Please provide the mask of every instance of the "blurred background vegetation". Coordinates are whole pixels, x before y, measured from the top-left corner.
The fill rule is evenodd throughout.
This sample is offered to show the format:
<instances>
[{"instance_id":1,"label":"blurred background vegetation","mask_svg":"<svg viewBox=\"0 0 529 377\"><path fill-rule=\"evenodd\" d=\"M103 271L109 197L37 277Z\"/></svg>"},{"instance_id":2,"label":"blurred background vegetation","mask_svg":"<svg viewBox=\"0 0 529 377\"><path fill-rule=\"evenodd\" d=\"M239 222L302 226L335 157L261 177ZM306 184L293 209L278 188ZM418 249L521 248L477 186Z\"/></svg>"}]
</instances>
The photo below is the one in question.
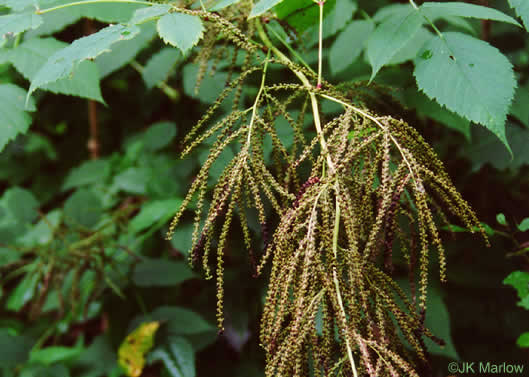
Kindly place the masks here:
<instances>
[{"instance_id":1,"label":"blurred background vegetation","mask_svg":"<svg viewBox=\"0 0 529 377\"><path fill-rule=\"evenodd\" d=\"M166 229L208 151L208 146L184 160L177 160L181 140L222 89L230 74L231 51L210 60L217 70L205 76L197 93L195 89L197 66L193 54L187 59L155 37L154 25L145 24L140 37L96 59L105 105L85 99L39 91L35 95L39 110L33 113L30 131L10 142L0 154L0 371L1 376L123 376L117 364L118 349L128 335L142 322L162 321L163 325L156 333L154 351L149 354L142 376L263 376L264 359L258 343L259 316L265 294L266 278L253 279L237 225L231 230L226 262L226 332L218 336L215 324L215 285L187 266L187 255L191 240L191 213L179 227L172 241L163 240ZM445 377L450 360L473 361L521 362L529 360L528 341L519 335L529 330L529 295L528 280L529 223L522 221L529 217L529 54L527 33L510 25L475 20L446 24L446 29L468 28L505 53L514 65L519 85L506 129L514 154L512 160L503 145L489 132L441 108L418 92L412 74L412 50L381 71L371 87L374 105L380 114L388 113L412 123L438 153L458 189L487 226L492 246L488 249L480 239L465 232L444 235L448 259L448 283L441 285L432 280L427 325L448 344L443 348L431 348L435 375ZM348 1L350 12L342 21L333 13L334 24L327 30L324 72L328 81L365 86L372 70L361 54L344 57L340 33L351 19L366 19L391 1ZM24 41L51 35L56 39L68 43L111 22L127 20L135 9L120 4L114 17L108 8L88 18L72 17L67 11L57 15L51 30L48 23L24 35ZM13 58L6 47L0 49L0 82L26 87L33 71L21 57ZM309 65L317 62L313 28L292 42ZM489 5L515 16L505 1L489 1ZM251 101L258 88L244 87L243 100ZM213 173L219 176L223 166L232 156L224 155ZM279 78L286 72L272 68L271 77ZM521 271L508 280L516 290L502 282L514 271ZM340 109L322 108L329 116ZM273 22L270 27L286 32ZM260 234L257 220L253 232Z\"/></svg>"}]
</instances>

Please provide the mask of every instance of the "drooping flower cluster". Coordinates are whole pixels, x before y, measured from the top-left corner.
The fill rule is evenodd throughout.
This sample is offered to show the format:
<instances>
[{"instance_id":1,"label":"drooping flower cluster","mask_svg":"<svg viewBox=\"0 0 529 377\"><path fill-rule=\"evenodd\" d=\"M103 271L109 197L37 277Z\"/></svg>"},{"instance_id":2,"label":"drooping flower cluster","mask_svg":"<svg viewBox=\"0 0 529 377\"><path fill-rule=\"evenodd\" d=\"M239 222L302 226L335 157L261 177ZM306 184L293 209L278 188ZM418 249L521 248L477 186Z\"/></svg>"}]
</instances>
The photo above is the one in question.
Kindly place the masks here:
<instances>
[{"instance_id":1,"label":"drooping flower cluster","mask_svg":"<svg viewBox=\"0 0 529 377\"><path fill-rule=\"evenodd\" d=\"M207 277L216 277L219 327L223 327L223 296L224 252L233 220L238 219L247 250L258 275L271 260L268 290L262 318L260 339L266 351L266 376L306 376L310 372L316 376L350 375L351 369L363 375L417 376L417 370L428 363L424 337L440 342L424 325L430 253L435 249L438 257L440 278L446 280L445 255L436 219L458 219L469 229L482 229L475 215L454 187L437 156L415 129L403 121L389 116L378 117L362 105L363 91L350 87L337 87L324 82L321 88L309 83L317 78L310 70L262 52L271 50L252 41L256 27L239 12L229 9L223 16L200 11L191 11L207 20L208 32L202 49L196 58L199 63L198 85L204 76L212 56L222 56L229 43L236 46L229 72L232 80L185 139L184 156L208 138L216 138L169 230L169 238L186 210L194 202L195 228L190 256L193 265L201 262ZM236 152L210 191L207 184L212 166L227 147ZM282 67L305 80L301 83L268 83L267 66ZM264 247L260 261L256 261L257 243L248 223L248 211L255 211L261 227ZM252 104L246 109L241 101L241 92L244 85L260 76L261 84ZM408 294L393 280L396 250L407 263L397 266L410 277ZM329 101L343 105L342 113L321 121L319 103ZM278 127L280 117L292 136L288 143ZM232 101L231 112L221 112L228 97ZM310 137L313 123L321 122L317 133ZM245 54L242 65L236 63L239 50ZM403 337L415 352L407 350L399 337ZM211 272L210 257L216 260L215 272Z\"/></svg>"}]
</instances>

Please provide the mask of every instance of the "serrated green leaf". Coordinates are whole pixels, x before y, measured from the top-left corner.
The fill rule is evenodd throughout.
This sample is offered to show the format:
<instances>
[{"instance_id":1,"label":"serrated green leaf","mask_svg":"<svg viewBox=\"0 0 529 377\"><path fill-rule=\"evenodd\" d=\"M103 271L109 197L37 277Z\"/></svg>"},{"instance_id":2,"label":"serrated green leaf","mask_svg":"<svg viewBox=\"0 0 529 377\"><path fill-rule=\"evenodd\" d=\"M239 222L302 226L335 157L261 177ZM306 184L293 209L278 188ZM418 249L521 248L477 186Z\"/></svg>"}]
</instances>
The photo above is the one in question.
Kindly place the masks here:
<instances>
[{"instance_id":1,"label":"serrated green leaf","mask_svg":"<svg viewBox=\"0 0 529 377\"><path fill-rule=\"evenodd\" d=\"M516 289L519 298L522 299L529 295L529 273L525 271L515 271L511 273L503 280L503 284L511 286Z\"/></svg>"},{"instance_id":2,"label":"serrated green leaf","mask_svg":"<svg viewBox=\"0 0 529 377\"><path fill-rule=\"evenodd\" d=\"M523 125L529 128L529 86L525 85L517 88L516 92L510 111L512 115L522 122Z\"/></svg>"},{"instance_id":3,"label":"serrated green leaf","mask_svg":"<svg viewBox=\"0 0 529 377\"><path fill-rule=\"evenodd\" d=\"M489 163L495 168L500 170L509 169L517 169L522 166L529 164L529 148L527 148L529 141L529 130L523 128L515 124L508 124L506 128L507 139L512 150L513 158L511 156L496 136L481 126L475 126L472 130L472 138L473 142L461 151L472 163L472 169L475 171L479 170L485 164Z\"/></svg>"},{"instance_id":4,"label":"serrated green leaf","mask_svg":"<svg viewBox=\"0 0 529 377\"><path fill-rule=\"evenodd\" d=\"M38 28L30 31L24 36L28 39L38 36L49 35L61 30L67 26L75 23L82 18L86 18L108 23L122 23L128 21L132 16L133 12L139 8L145 6L136 4L119 3L107 4L97 4L78 5L62 9L58 9L41 15L43 22ZM56 6L73 2L70 0L53 0L52 6ZM40 5L39 8L47 8Z\"/></svg>"},{"instance_id":5,"label":"serrated green leaf","mask_svg":"<svg viewBox=\"0 0 529 377\"><path fill-rule=\"evenodd\" d=\"M131 19L136 11L146 8L145 5L128 3L110 3L106 4L90 4L77 6L78 10L82 17L96 20L101 22L110 23L124 23ZM67 4L72 0L66 0Z\"/></svg>"},{"instance_id":6,"label":"serrated green leaf","mask_svg":"<svg viewBox=\"0 0 529 377\"><path fill-rule=\"evenodd\" d=\"M473 24L466 20L465 18L456 16L446 16L441 18L446 21L449 25L451 25L455 26L455 27L468 32L474 36L475 36L479 35L476 29L473 25Z\"/></svg>"},{"instance_id":7,"label":"serrated green leaf","mask_svg":"<svg viewBox=\"0 0 529 377\"><path fill-rule=\"evenodd\" d=\"M409 7L406 12L400 12L393 16L385 19L375 30L371 35L367 43L367 48L366 52L368 60L372 67L372 73L370 79L371 82L380 69L389 62L390 62L394 55L410 41L419 30L424 21L421 15L413 8Z\"/></svg>"},{"instance_id":8,"label":"serrated green leaf","mask_svg":"<svg viewBox=\"0 0 529 377\"><path fill-rule=\"evenodd\" d=\"M138 286L145 287L168 286L175 286L196 276L190 269L186 262L176 262L160 259L152 259L144 258L141 262L136 265L133 272L133 281Z\"/></svg>"},{"instance_id":9,"label":"serrated green leaf","mask_svg":"<svg viewBox=\"0 0 529 377\"><path fill-rule=\"evenodd\" d=\"M133 60L140 51L147 47L156 34L156 30L154 24L151 23L139 26L141 30L137 37L130 40L122 41L114 46L111 52L103 54L96 58L95 62L99 69L100 77L103 78L118 70Z\"/></svg>"},{"instance_id":10,"label":"serrated green leaf","mask_svg":"<svg viewBox=\"0 0 529 377\"><path fill-rule=\"evenodd\" d=\"M173 247L177 250L185 255L189 252L192 246L192 239L193 225L188 223L189 224L182 224L177 227L170 242Z\"/></svg>"},{"instance_id":11,"label":"serrated green leaf","mask_svg":"<svg viewBox=\"0 0 529 377\"><path fill-rule=\"evenodd\" d=\"M390 65L395 65L403 63L407 61L413 60L416 58L417 54L423 45L434 37L434 34L424 27L420 27L418 31L414 35L411 40L400 49L397 52L390 60L387 64Z\"/></svg>"},{"instance_id":12,"label":"serrated green leaf","mask_svg":"<svg viewBox=\"0 0 529 377\"><path fill-rule=\"evenodd\" d=\"M517 345L522 348L526 348L529 347L529 332L524 332L526 333L522 333L517 340Z\"/></svg>"},{"instance_id":13,"label":"serrated green leaf","mask_svg":"<svg viewBox=\"0 0 529 377\"><path fill-rule=\"evenodd\" d=\"M469 141L471 140L470 123L471 122L448 110L415 89L405 90L405 97L406 103L410 108L415 108L420 116L430 118L442 124L463 134Z\"/></svg>"},{"instance_id":14,"label":"serrated green leaf","mask_svg":"<svg viewBox=\"0 0 529 377\"><path fill-rule=\"evenodd\" d=\"M507 225L507 222L504 214L502 213L500 213L496 215L496 221L501 225Z\"/></svg>"},{"instance_id":15,"label":"serrated green leaf","mask_svg":"<svg viewBox=\"0 0 529 377\"><path fill-rule=\"evenodd\" d=\"M24 99L26 96L26 91L18 86L11 84L0 84L0 151L4 149L5 145L10 141L15 139L18 134L26 133L32 121L31 115L26 110L24 103ZM34 101L29 101L27 110L34 111L35 107Z\"/></svg>"},{"instance_id":16,"label":"serrated green leaf","mask_svg":"<svg viewBox=\"0 0 529 377\"><path fill-rule=\"evenodd\" d=\"M71 377L69 370L66 366L61 364L57 364L49 366L45 366L40 364L35 363L31 363L24 366L21 370L17 377Z\"/></svg>"},{"instance_id":17,"label":"serrated green leaf","mask_svg":"<svg viewBox=\"0 0 529 377\"><path fill-rule=\"evenodd\" d=\"M343 29L352 19L358 7L357 3L350 0L341 0L336 2L336 4L332 10L324 20L323 27L323 37L326 38L335 35L339 31Z\"/></svg>"},{"instance_id":18,"label":"serrated green leaf","mask_svg":"<svg viewBox=\"0 0 529 377\"><path fill-rule=\"evenodd\" d=\"M169 219L178 209L182 201L179 197L174 199L158 200L149 202L142 207L138 215L137 215L130 221L129 226L130 230L134 233L140 232L156 223L165 219Z\"/></svg>"},{"instance_id":19,"label":"serrated green leaf","mask_svg":"<svg viewBox=\"0 0 529 377\"><path fill-rule=\"evenodd\" d=\"M49 366L55 363L61 362L63 363L73 359L79 356L84 349L81 347L74 347L54 346L51 346L40 349L34 350L30 353L30 362L36 363L40 363Z\"/></svg>"},{"instance_id":20,"label":"serrated green leaf","mask_svg":"<svg viewBox=\"0 0 529 377\"><path fill-rule=\"evenodd\" d=\"M103 210L101 200L94 193L87 189L81 188L68 198L64 205L64 214L65 222L73 226L82 226L88 228L94 227L98 222L103 214Z\"/></svg>"},{"instance_id":21,"label":"serrated green leaf","mask_svg":"<svg viewBox=\"0 0 529 377\"><path fill-rule=\"evenodd\" d=\"M6 191L3 197L4 202L10 219L22 223L30 223L34 221L38 215L37 209L39 204L34 195L28 190L17 187L13 187Z\"/></svg>"},{"instance_id":22,"label":"serrated green leaf","mask_svg":"<svg viewBox=\"0 0 529 377\"><path fill-rule=\"evenodd\" d=\"M529 230L529 218L524 218L517 226L518 230L522 232Z\"/></svg>"},{"instance_id":23,"label":"serrated green leaf","mask_svg":"<svg viewBox=\"0 0 529 377\"><path fill-rule=\"evenodd\" d=\"M0 329L0 348L2 351L0 354L0 368L14 368L18 365L27 361L33 342L28 336L14 336L10 334L7 329Z\"/></svg>"},{"instance_id":24,"label":"serrated green leaf","mask_svg":"<svg viewBox=\"0 0 529 377\"><path fill-rule=\"evenodd\" d=\"M167 340L166 344L154 350L149 357L149 361L151 362L159 360L162 361L168 373L172 377L195 377L196 373L194 355L193 349L190 343L184 338L180 337L170 336Z\"/></svg>"},{"instance_id":25,"label":"serrated green leaf","mask_svg":"<svg viewBox=\"0 0 529 377\"><path fill-rule=\"evenodd\" d=\"M60 209L56 209L45 215L39 222L23 235L17 239L17 243L21 244L23 246L28 247L32 247L45 245L49 243L53 238L54 232L58 225L62 217L62 212Z\"/></svg>"},{"instance_id":26,"label":"serrated green leaf","mask_svg":"<svg viewBox=\"0 0 529 377\"><path fill-rule=\"evenodd\" d=\"M524 24L527 31L529 31L529 2L526 0L509 0L509 3L511 7L515 9L516 14L521 18L522 18Z\"/></svg>"},{"instance_id":27,"label":"serrated green leaf","mask_svg":"<svg viewBox=\"0 0 529 377\"><path fill-rule=\"evenodd\" d=\"M36 0L0 0L0 5L10 8L15 11L20 11L30 6L34 6L38 4ZM52 1L53 0L48 0L48 2Z\"/></svg>"},{"instance_id":28,"label":"serrated green leaf","mask_svg":"<svg viewBox=\"0 0 529 377\"><path fill-rule=\"evenodd\" d=\"M17 34L31 29L35 29L41 25L43 21L42 17L36 14L32 11L28 11L30 12L16 13L5 15L0 16L0 37L8 33Z\"/></svg>"},{"instance_id":29,"label":"serrated green leaf","mask_svg":"<svg viewBox=\"0 0 529 377\"><path fill-rule=\"evenodd\" d=\"M329 62L331 73L334 75L342 71L355 61L361 53L365 46L367 39L374 29L374 23L370 20L362 20L358 21L353 21L347 25L345 29L340 33L332 45L329 54ZM357 37L362 35L362 38Z\"/></svg>"},{"instance_id":30,"label":"serrated green leaf","mask_svg":"<svg viewBox=\"0 0 529 377\"><path fill-rule=\"evenodd\" d=\"M71 73L76 65L85 60L91 60L108 51L112 45L120 41L128 40L134 38L140 31L139 27L135 26L111 25L93 34L79 39L63 49L58 51L51 56L46 63L37 73L31 83L30 89L28 93L28 98L36 89L65 77Z\"/></svg>"},{"instance_id":31,"label":"serrated green leaf","mask_svg":"<svg viewBox=\"0 0 529 377\"><path fill-rule=\"evenodd\" d=\"M185 55L202 38L204 29L202 22L198 16L176 13L171 13L165 15L158 20L157 25L158 33L165 43L178 47Z\"/></svg>"},{"instance_id":32,"label":"serrated green leaf","mask_svg":"<svg viewBox=\"0 0 529 377\"><path fill-rule=\"evenodd\" d=\"M48 35L51 35L63 29L67 26L75 23L81 19L81 15L76 7L71 7L69 8L61 9L41 15L43 22L38 28L27 31L24 36L26 41L36 37Z\"/></svg>"},{"instance_id":33,"label":"serrated green leaf","mask_svg":"<svg viewBox=\"0 0 529 377\"><path fill-rule=\"evenodd\" d=\"M228 78L228 72L215 72L214 76L206 75L203 79L197 95L195 92L195 87L198 70L198 65L194 64L188 64L183 67L182 73L184 93L193 98L197 98L203 102L208 103L214 103L219 95L225 87L226 82Z\"/></svg>"},{"instance_id":34,"label":"serrated green leaf","mask_svg":"<svg viewBox=\"0 0 529 377\"><path fill-rule=\"evenodd\" d=\"M168 14L171 8L171 5L165 4L158 4L145 8L143 8L136 10L133 16L128 23L131 24L141 24L153 20L157 19L162 16Z\"/></svg>"},{"instance_id":35,"label":"serrated green leaf","mask_svg":"<svg viewBox=\"0 0 529 377\"><path fill-rule=\"evenodd\" d=\"M288 23L293 28L299 32L303 32L313 26L315 30L319 30L317 19L319 19L319 6L313 0L287 0L289 1L284 1L277 5L274 10L278 18ZM327 16L331 14L336 5L336 0L326 0L324 6L323 10L324 24L329 23Z\"/></svg>"},{"instance_id":36,"label":"serrated green leaf","mask_svg":"<svg viewBox=\"0 0 529 377\"><path fill-rule=\"evenodd\" d=\"M62 190L69 190L69 189L106 181L110 173L110 162L105 159L100 159L96 160L92 160L84 162L79 166L71 170L65 180L62 186Z\"/></svg>"},{"instance_id":37,"label":"serrated green leaf","mask_svg":"<svg viewBox=\"0 0 529 377\"><path fill-rule=\"evenodd\" d=\"M452 16L456 16L470 18L484 19L504 22L516 25L522 27L515 19L493 8L460 2L446 2L442 3L430 2L426 2L420 6L420 12L433 21L437 18L443 18Z\"/></svg>"},{"instance_id":38,"label":"serrated green leaf","mask_svg":"<svg viewBox=\"0 0 529 377\"><path fill-rule=\"evenodd\" d=\"M171 71L180 58L181 54L177 49L171 48L163 48L151 57L145 66L142 72L142 77L148 89L151 89L159 83L164 82L168 77Z\"/></svg>"},{"instance_id":39,"label":"serrated green leaf","mask_svg":"<svg viewBox=\"0 0 529 377\"><path fill-rule=\"evenodd\" d=\"M507 224L506 218L504 214L502 213L498 213L496 216L496 221L501 225L502 225L506 226Z\"/></svg>"},{"instance_id":40,"label":"serrated green leaf","mask_svg":"<svg viewBox=\"0 0 529 377\"><path fill-rule=\"evenodd\" d=\"M237 3L241 1L242 0L220 0L212 6L209 10L210 11L218 11L223 9L227 7Z\"/></svg>"},{"instance_id":41,"label":"serrated green leaf","mask_svg":"<svg viewBox=\"0 0 529 377\"><path fill-rule=\"evenodd\" d=\"M517 303L517 306L519 306L525 309L529 310L529 295L528 295L524 297Z\"/></svg>"},{"instance_id":42,"label":"serrated green leaf","mask_svg":"<svg viewBox=\"0 0 529 377\"><path fill-rule=\"evenodd\" d=\"M14 49L0 53L5 59L9 60L22 75L27 79L31 81L37 73L50 57L56 52L68 45L53 38L34 38L26 41ZM97 68L93 62L86 61L78 65L70 76L49 84L42 86L41 89L50 91L54 93L70 95L91 99L103 102L99 84L99 74Z\"/></svg>"},{"instance_id":43,"label":"serrated green leaf","mask_svg":"<svg viewBox=\"0 0 529 377\"><path fill-rule=\"evenodd\" d=\"M113 188L117 189L122 190L129 193L142 195L146 193L146 189L147 183L150 177L149 172L145 169L132 167L114 177Z\"/></svg>"},{"instance_id":44,"label":"serrated green leaf","mask_svg":"<svg viewBox=\"0 0 529 377\"><path fill-rule=\"evenodd\" d=\"M258 16L266 12L275 6L283 1L284 0L261 0L256 4L254 5L252 9L248 18L250 19Z\"/></svg>"},{"instance_id":45,"label":"serrated green leaf","mask_svg":"<svg viewBox=\"0 0 529 377\"><path fill-rule=\"evenodd\" d=\"M161 149L165 147L170 144L176 135L176 125L171 122L157 122L159 123L152 124L143 134L142 140L146 149L153 152Z\"/></svg>"},{"instance_id":46,"label":"serrated green leaf","mask_svg":"<svg viewBox=\"0 0 529 377\"><path fill-rule=\"evenodd\" d=\"M444 34L444 38L435 37L420 50L416 59L414 75L421 90L429 97L434 99L442 105L468 119L485 126L499 138L512 154L505 133L505 125L506 115L513 97L516 84L511 64L508 59L495 48L485 42L461 33L452 32Z\"/></svg>"},{"instance_id":47,"label":"serrated green leaf","mask_svg":"<svg viewBox=\"0 0 529 377\"><path fill-rule=\"evenodd\" d=\"M33 298L38 283L40 279L40 274L36 270L34 265L32 265L31 269L27 272L23 279L20 281L7 300L6 304L6 308L9 310L18 312L23 306Z\"/></svg>"},{"instance_id":48,"label":"serrated green leaf","mask_svg":"<svg viewBox=\"0 0 529 377\"><path fill-rule=\"evenodd\" d=\"M381 23L388 18L392 17L396 17L400 15L407 14L410 12L411 6L410 4L393 4L383 7L379 8L373 17L373 21L377 23Z\"/></svg>"},{"instance_id":49,"label":"serrated green leaf","mask_svg":"<svg viewBox=\"0 0 529 377\"><path fill-rule=\"evenodd\" d=\"M80 368L85 372L81 377L95 377L105 375L110 376L110 373L117 364L117 356L113 346L109 339L108 333L97 336L91 344L81 354L75 362L75 368Z\"/></svg>"}]
</instances>

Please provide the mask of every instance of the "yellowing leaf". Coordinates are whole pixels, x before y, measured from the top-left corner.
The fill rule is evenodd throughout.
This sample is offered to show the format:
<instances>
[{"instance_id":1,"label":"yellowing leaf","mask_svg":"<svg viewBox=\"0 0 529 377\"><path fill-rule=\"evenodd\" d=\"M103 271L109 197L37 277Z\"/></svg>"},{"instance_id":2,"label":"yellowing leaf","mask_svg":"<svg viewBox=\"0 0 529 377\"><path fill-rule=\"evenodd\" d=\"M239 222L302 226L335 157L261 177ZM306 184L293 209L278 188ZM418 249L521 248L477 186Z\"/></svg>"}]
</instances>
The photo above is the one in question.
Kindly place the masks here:
<instances>
[{"instance_id":1,"label":"yellowing leaf","mask_svg":"<svg viewBox=\"0 0 529 377\"><path fill-rule=\"evenodd\" d=\"M128 377L139 377L141 374L145 365L145 354L150 351L154 344L154 337L156 332L159 327L160 323L156 321L152 322L144 323L127 336L120 346L118 352L118 362Z\"/></svg>"}]
</instances>

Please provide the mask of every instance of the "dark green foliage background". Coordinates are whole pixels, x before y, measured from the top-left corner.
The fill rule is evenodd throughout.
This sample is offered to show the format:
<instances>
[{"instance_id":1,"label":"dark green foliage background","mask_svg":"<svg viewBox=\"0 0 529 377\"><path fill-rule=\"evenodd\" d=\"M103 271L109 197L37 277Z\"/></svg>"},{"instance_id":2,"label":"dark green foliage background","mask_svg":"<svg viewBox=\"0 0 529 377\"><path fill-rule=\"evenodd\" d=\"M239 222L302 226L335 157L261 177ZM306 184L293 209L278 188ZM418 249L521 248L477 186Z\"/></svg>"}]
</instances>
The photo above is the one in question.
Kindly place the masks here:
<instances>
[{"instance_id":1,"label":"dark green foliage background","mask_svg":"<svg viewBox=\"0 0 529 377\"><path fill-rule=\"evenodd\" d=\"M102 80L101 87L107 106L97 105L101 165L90 166L87 145L89 137L87 100L37 91L39 105L30 132L9 143L0 155L0 188L3 192L0 218L0 376L117 376L116 355L120 343L143 317L167 307L187 308L193 312L173 311L162 317L168 320L155 339L158 348L170 343L170 335L182 336L194 347L196 376L262 376L264 361L258 342L259 315L265 293L266 277L254 279L237 224L232 227L226 261L225 302L227 333L217 337L215 325L215 283L203 279L199 272L191 272L185 263L190 244L191 218L189 214L171 242L163 240L167 225L195 175L208 146L181 162L177 158L182 138L204 112L225 72L227 61L220 61L217 77L205 79L197 97L193 90L195 68L180 57L166 82L179 94L173 101L158 88L147 90L140 74L128 64ZM506 54L514 65L520 87L508 119L507 132L515 156L511 160L502 143L480 126L472 125L470 138L442 124L431 103L417 96L411 62L384 68L374 81L385 90L374 92L373 102L380 114L389 113L414 125L439 154L455 184L483 222L493 227L490 249L469 233L444 234L448 259L448 283L441 286L435 282L433 294L441 298L440 305L448 310L449 318L444 318L441 311L430 310L429 321L440 334L449 334L461 361L517 362L529 369L529 352L515 344L521 332L529 331L529 312L517 306L516 291L501 282L514 270L529 270L529 261L525 255L507 256L529 242L529 233L517 231L515 226L529 215L529 131L527 81L529 77L529 50L527 32L493 22L488 27L473 19L471 23L477 33L490 26L489 42ZM32 285L22 275L10 276L22 262L46 260L43 254L76 250L86 257L96 250L121 250L115 267L104 266L108 279L97 291L87 317L79 307L90 292L86 287L67 304L63 313L55 300L39 312L32 309L42 285ZM35 243L26 249L18 241L54 210L63 208L64 224L46 243ZM334 83L369 79L371 69L361 56L348 69L326 78ZM14 82L27 88L29 83L8 64L0 65L0 82ZM54 35L62 41L72 41L83 34L83 20ZM135 58L142 66L165 45L156 38ZM113 222L108 231L96 231L97 241L86 247L71 246L93 235L97 221ZM432 354L435 376L446 376L450 357ZM390 0L361 0L357 6L371 16ZM142 376L168 375L162 363L152 362ZM49 354L30 357L29 350L37 341ZM314 47L302 46L308 63L314 63ZM489 1L490 5L514 15L503 1ZM132 210L121 219L109 220L127 205ZM497 224L497 213L505 213L507 225ZM324 51L324 72L329 72L328 49ZM247 98L253 98L258 83L246 90ZM272 70L271 77L281 79L283 72ZM336 37L332 36L325 41L329 47ZM21 221L8 223L15 216ZM256 221L255 234L260 232Z\"/></svg>"}]
</instances>

